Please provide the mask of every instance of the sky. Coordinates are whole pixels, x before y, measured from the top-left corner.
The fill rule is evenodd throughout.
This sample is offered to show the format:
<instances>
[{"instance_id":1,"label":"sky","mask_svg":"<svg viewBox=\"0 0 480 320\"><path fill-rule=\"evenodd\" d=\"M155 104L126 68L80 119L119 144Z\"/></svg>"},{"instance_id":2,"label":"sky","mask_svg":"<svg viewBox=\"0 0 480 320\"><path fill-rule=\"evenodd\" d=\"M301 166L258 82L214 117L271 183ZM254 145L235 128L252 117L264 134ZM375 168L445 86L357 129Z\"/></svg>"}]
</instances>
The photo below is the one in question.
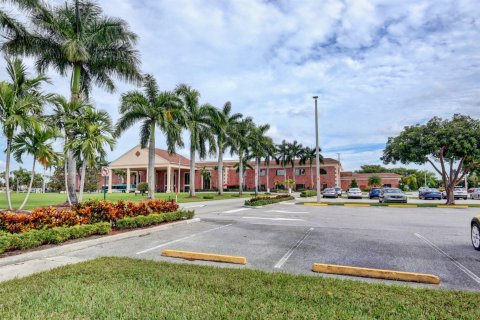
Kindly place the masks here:
<instances>
[{"instance_id":1,"label":"sky","mask_svg":"<svg viewBox=\"0 0 480 320\"><path fill-rule=\"evenodd\" d=\"M142 58L141 72L154 74L162 90L171 90L179 83L187 83L201 92L201 102L221 107L227 101L231 101L233 110L252 117L257 124L270 123L269 135L277 142L296 140L306 146L315 145L314 102L311 96L318 95L320 145L326 157L337 158L339 152L344 170L356 170L363 164L381 164L380 158L388 137L397 135L404 126L425 122L433 116L449 117L456 112L480 117L480 6L477 0L428 1L390 0L380 1L358 0L326 1L314 0L278 1L245 0L227 1L186 0L99 0L106 15L124 18L139 38L137 47ZM133 85L117 82L117 91L112 94L98 88L93 89L92 98L97 108L107 110L115 121L119 117L118 108L121 93L135 89ZM139 142L138 125L122 135L108 159L112 161ZM50 72L53 84L44 89L68 96L69 80ZM159 132L156 138L160 148L165 147L165 139ZM5 61L0 61L0 79L5 79ZM186 148L177 150L179 154L188 155L188 138L185 134ZM0 153L0 171L4 165L5 155ZM22 165L28 167L31 162L27 158ZM0 138L0 147L4 148L5 140Z\"/></svg>"}]
</instances>

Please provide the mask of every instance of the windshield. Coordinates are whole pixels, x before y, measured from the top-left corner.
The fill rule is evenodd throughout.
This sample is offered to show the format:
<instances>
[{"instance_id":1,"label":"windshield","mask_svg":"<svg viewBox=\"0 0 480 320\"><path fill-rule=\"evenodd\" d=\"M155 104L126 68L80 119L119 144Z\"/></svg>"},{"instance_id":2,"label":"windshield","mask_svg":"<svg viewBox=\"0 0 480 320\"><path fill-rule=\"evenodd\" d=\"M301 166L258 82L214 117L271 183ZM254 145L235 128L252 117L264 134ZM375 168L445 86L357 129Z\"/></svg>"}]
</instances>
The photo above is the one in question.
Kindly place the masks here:
<instances>
[{"instance_id":1,"label":"windshield","mask_svg":"<svg viewBox=\"0 0 480 320\"><path fill-rule=\"evenodd\" d=\"M430 188L431 189L427 189L426 191L431 192L440 192L436 189Z\"/></svg>"},{"instance_id":2,"label":"windshield","mask_svg":"<svg viewBox=\"0 0 480 320\"><path fill-rule=\"evenodd\" d=\"M323 191L325 192L330 192L335 191L335 190L331 188L328 188Z\"/></svg>"},{"instance_id":3,"label":"windshield","mask_svg":"<svg viewBox=\"0 0 480 320\"><path fill-rule=\"evenodd\" d=\"M385 193L401 193L403 192L399 189L393 188L387 188L389 189L385 189Z\"/></svg>"}]
</instances>

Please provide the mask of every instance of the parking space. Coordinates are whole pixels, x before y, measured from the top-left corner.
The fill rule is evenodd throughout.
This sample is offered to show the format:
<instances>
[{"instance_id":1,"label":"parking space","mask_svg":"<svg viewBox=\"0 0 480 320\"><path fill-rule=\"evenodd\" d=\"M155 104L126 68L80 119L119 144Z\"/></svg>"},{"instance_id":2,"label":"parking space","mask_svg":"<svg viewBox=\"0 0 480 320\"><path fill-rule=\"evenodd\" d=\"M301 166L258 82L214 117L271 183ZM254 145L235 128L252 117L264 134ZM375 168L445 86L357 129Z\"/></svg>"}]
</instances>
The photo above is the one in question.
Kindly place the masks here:
<instances>
[{"instance_id":1,"label":"parking space","mask_svg":"<svg viewBox=\"0 0 480 320\"><path fill-rule=\"evenodd\" d=\"M313 263L324 263L434 274L441 278L441 284L424 286L480 291L480 253L474 250L469 240L469 221L477 211L473 209L401 208L373 207L307 207L283 203L259 209L244 208L239 205L198 207L197 217L202 219L197 223L183 224L133 237L91 246L63 253L66 258L79 261L102 256L125 256L173 262L212 265L223 267L252 268L270 271L315 275L311 270ZM160 252L165 249L181 250L247 257L246 266L203 261L189 261L177 258L163 257ZM376 282L381 280L341 277ZM384 281L391 283L401 282Z\"/></svg>"}]
</instances>

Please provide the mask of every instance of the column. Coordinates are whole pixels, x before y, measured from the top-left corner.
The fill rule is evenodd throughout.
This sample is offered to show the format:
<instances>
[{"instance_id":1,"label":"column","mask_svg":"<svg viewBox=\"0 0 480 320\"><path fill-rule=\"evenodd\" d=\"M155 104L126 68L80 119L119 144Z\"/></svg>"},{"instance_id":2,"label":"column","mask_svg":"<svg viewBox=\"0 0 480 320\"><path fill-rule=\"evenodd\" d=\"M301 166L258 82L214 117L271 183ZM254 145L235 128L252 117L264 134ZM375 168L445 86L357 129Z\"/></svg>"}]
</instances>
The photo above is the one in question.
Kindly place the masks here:
<instances>
[{"instance_id":1,"label":"column","mask_svg":"<svg viewBox=\"0 0 480 320\"><path fill-rule=\"evenodd\" d=\"M108 178L108 193L112 193L112 182L113 174L112 170L110 170Z\"/></svg>"},{"instance_id":2,"label":"column","mask_svg":"<svg viewBox=\"0 0 480 320\"><path fill-rule=\"evenodd\" d=\"M166 182L167 187L166 192L169 193L171 192L171 187L172 183L171 176L171 168L169 165L167 168L167 184Z\"/></svg>"},{"instance_id":3,"label":"column","mask_svg":"<svg viewBox=\"0 0 480 320\"><path fill-rule=\"evenodd\" d=\"M131 181L130 182L131 176L130 168L127 168L126 177L126 182L127 186L126 189L126 193L130 193Z\"/></svg>"}]
</instances>

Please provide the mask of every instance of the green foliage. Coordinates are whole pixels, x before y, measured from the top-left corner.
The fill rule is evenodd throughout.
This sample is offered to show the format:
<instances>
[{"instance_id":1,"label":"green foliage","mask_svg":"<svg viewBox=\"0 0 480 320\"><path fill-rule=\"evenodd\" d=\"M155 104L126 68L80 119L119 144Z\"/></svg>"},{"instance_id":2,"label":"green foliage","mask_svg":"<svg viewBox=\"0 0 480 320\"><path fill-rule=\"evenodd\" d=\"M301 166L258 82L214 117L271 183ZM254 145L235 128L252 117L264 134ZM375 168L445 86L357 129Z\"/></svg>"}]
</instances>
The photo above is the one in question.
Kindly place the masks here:
<instances>
[{"instance_id":1,"label":"green foliage","mask_svg":"<svg viewBox=\"0 0 480 320\"><path fill-rule=\"evenodd\" d=\"M261 206L290 200L294 200L294 196L284 195L277 195L279 196L271 197L258 197L250 199L245 201L245 205L250 206Z\"/></svg>"},{"instance_id":2,"label":"green foliage","mask_svg":"<svg viewBox=\"0 0 480 320\"><path fill-rule=\"evenodd\" d=\"M300 193L300 197L309 197L316 196L317 192L314 190L305 190Z\"/></svg>"},{"instance_id":3,"label":"green foliage","mask_svg":"<svg viewBox=\"0 0 480 320\"><path fill-rule=\"evenodd\" d=\"M139 191L143 194L147 192L148 192L149 187L148 183L144 182L145 183L139 183L136 188Z\"/></svg>"},{"instance_id":4,"label":"green foliage","mask_svg":"<svg viewBox=\"0 0 480 320\"><path fill-rule=\"evenodd\" d=\"M350 187L353 188L358 188L358 184L356 180L357 179L352 179Z\"/></svg>"},{"instance_id":5,"label":"green foliage","mask_svg":"<svg viewBox=\"0 0 480 320\"><path fill-rule=\"evenodd\" d=\"M360 168L360 170L356 170L357 173L379 173L390 172L389 169L383 166L379 165L373 165L365 164L367 165L362 165Z\"/></svg>"},{"instance_id":6,"label":"green foliage","mask_svg":"<svg viewBox=\"0 0 480 320\"><path fill-rule=\"evenodd\" d=\"M191 219L194 215L194 211L188 211L180 210L180 211L158 214L151 214L147 216L127 217L126 218L117 220L115 228L119 229L128 229L142 227L173 221L184 219Z\"/></svg>"},{"instance_id":7,"label":"green foliage","mask_svg":"<svg viewBox=\"0 0 480 320\"><path fill-rule=\"evenodd\" d=\"M0 253L13 250L23 250L39 246L45 244L57 244L71 239L75 239L97 234L101 235L111 233L111 227L110 223L104 222L88 225L78 225L71 227L58 227L50 229L40 230L31 230L23 233L15 234L4 232L0 232Z\"/></svg>"},{"instance_id":8,"label":"green foliage","mask_svg":"<svg viewBox=\"0 0 480 320\"><path fill-rule=\"evenodd\" d=\"M373 175L368 178L368 185L371 186L380 186L382 185L382 181L381 177L380 177L376 175Z\"/></svg>"},{"instance_id":9,"label":"green foliage","mask_svg":"<svg viewBox=\"0 0 480 320\"><path fill-rule=\"evenodd\" d=\"M204 199L210 200L214 199L214 196L213 195L206 195L201 197Z\"/></svg>"}]
</instances>

